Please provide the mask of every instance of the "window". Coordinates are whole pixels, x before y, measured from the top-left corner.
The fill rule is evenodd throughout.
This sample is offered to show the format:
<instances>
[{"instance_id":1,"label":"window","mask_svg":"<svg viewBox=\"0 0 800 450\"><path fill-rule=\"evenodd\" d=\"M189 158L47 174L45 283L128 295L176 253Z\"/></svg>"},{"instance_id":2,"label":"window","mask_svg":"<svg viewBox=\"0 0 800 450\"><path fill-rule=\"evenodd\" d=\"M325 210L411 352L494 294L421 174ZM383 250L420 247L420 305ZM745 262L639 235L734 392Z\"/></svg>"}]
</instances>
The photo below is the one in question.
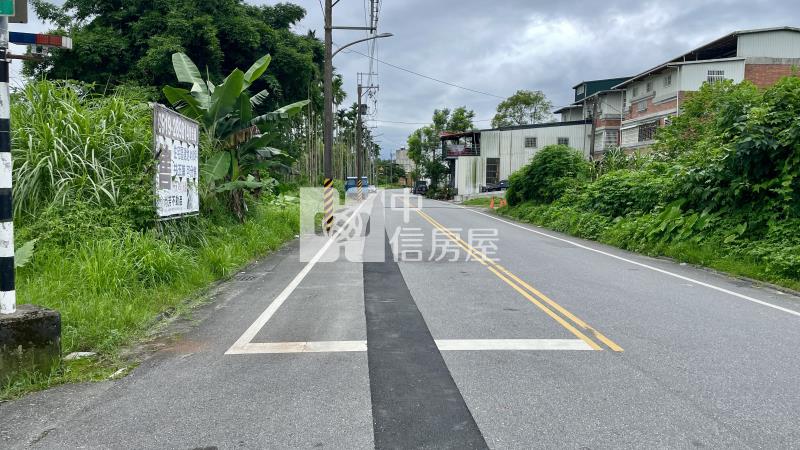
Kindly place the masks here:
<instances>
[{"instance_id":1,"label":"window","mask_svg":"<svg viewBox=\"0 0 800 450\"><path fill-rule=\"evenodd\" d=\"M670 74L671 75L666 75L663 80L663 85L665 88L671 86L672 82L672 75Z\"/></svg>"},{"instance_id":2,"label":"window","mask_svg":"<svg viewBox=\"0 0 800 450\"><path fill-rule=\"evenodd\" d=\"M658 121L654 121L640 125L639 128L638 138L638 142L643 142L650 141L654 139L655 133L658 128Z\"/></svg>"},{"instance_id":3,"label":"window","mask_svg":"<svg viewBox=\"0 0 800 450\"><path fill-rule=\"evenodd\" d=\"M499 181L498 178L499 158L486 158L486 184L495 184Z\"/></svg>"},{"instance_id":4,"label":"window","mask_svg":"<svg viewBox=\"0 0 800 450\"><path fill-rule=\"evenodd\" d=\"M524 144L525 148L537 148L537 137L525 137L525 139Z\"/></svg>"},{"instance_id":5,"label":"window","mask_svg":"<svg viewBox=\"0 0 800 450\"><path fill-rule=\"evenodd\" d=\"M653 83L652 81L648 81L646 84L646 92L648 92L648 93L653 91Z\"/></svg>"},{"instance_id":6,"label":"window","mask_svg":"<svg viewBox=\"0 0 800 450\"><path fill-rule=\"evenodd\" d=\"M569 146L569 138L567 137L558 137L557 140L557 144L560 145L564 145Z\"/></svg>"},{"instance_id":7,"label":"window","mask_svg":"<svg viewBox=\"0 0 800 450\"><path fill-rule=\"evenodd\" d=\"M643 112L647 111L647 101L645 100L646 101L641 101L636 104L637 108L637 112Z\"/></svg>"},{"instance_id":8,"label":"window","mask_svg":"<svg viewBox=\"0 0 800 450\"><path fill-rule=\"evenodd\" d=\"M585 89L584 85L581 85L577 87L576 92L577 95L583 95L585 91Z\"/></svg>"},{"instance_id":9,"label":"window","mask_svg":"<svg viewBox=\"0 0 800 450\"><path fill-rule=\"evenodd\" d=\"M709 69L707 73L707 81L708 83L712 83L724 80L725 78L725 74L724 70Z\"/></svg>"},{"instance_id":10,"label":"window","mask_svg":"<svg viewBox=\"0 0 800 450\"><path fill-rule=\"evenodd\" d=\"M638 97L639 93L639 91L638 86L634 86L632 90L632 96L633 98Z\"/></svg>"}]
</instances>

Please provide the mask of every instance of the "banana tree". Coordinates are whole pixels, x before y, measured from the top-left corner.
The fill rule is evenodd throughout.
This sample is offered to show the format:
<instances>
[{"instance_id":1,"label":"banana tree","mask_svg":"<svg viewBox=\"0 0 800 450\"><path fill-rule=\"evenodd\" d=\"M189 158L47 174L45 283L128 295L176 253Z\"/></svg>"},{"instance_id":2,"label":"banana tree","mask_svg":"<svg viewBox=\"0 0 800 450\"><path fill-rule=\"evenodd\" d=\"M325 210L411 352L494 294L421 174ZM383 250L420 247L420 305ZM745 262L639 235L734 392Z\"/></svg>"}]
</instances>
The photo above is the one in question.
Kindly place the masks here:
<instances>
[{"instance_id":1,"label":"banana tree","mask_svg":"<svg viewBox=\"0 0 800 450\"><path fill-rule=\"evenodd\" d=\"M272 59L268 54L258 60L245 72L235 68L218 86L206 76L205 80L196 66L186 54L176 53L171 56L178 81L192 85L190 89L167 86L163 89L165 96L177 111L199 122L206 141L213 150L202 166L201 175L215 193L229 195L231 210L243 221L246 208L243 191L259 191L276 183L275 179L261 179L260 170L274 170L285 166L283 152L269 145L275 138L268 133L270 123L296 115L309 101L305 100L289 104L269 113L256 115L253 110L261 105L269 94L265 89L251 96L249 87L264 74Z\"/></svg>"}]
</instances>

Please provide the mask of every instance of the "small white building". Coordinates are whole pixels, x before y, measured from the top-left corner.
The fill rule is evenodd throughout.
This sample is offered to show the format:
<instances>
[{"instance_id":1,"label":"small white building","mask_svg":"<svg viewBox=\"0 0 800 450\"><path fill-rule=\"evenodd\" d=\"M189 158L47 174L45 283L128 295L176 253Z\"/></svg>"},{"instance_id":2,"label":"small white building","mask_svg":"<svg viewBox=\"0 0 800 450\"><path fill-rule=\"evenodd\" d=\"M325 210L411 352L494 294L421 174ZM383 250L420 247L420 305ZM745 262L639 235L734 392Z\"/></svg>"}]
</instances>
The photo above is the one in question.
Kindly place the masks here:
<instances>
[{"instance_id":1,"label":"small white building","mask_svg":"<svg viewBox=\"0 0 800 450\"><path fill-rule=\"evenodd\" d=\"M458 195L467 195L481 192L481 187L507 179L511 174L527 164L536 153L545 146L558 144L567 145L589 156L589 133L591 126L591 120L577 120L472 131L463 133L446 133L441 136L443 158L450 169L449 178L450 186L456 189Z\"/></svg>"}]
</instances>

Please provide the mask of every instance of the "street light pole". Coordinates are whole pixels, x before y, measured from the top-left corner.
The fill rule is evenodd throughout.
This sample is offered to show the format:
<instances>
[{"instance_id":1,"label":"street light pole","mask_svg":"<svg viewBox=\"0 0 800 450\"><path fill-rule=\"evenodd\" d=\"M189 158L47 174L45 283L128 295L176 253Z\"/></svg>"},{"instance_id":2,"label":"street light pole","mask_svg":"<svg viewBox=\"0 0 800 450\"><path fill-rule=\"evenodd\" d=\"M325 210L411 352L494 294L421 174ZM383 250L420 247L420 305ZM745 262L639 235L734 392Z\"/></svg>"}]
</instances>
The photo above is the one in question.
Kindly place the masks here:
<instances>
[{"instance_id":1,"label":"street light pole","mask_svg":"<svg viewBox=\"0 0 800 450\"><path fill-rule=\"evenodd\" d=\"M357 89L357 109L356 132L356 176L357 196L357 200L360 201L363 199L362 188L362 152L361 148L362 144L362 108L361 101L363 88L359 82Z\"/></svg>"},{"instance_id":2,"label":"street light pole","mask_svg":"<svg viewBox=\"0 0 800 450\"><path fill-rule=\"evenodd\" d=\"M333 111L332 74L333 70L332 61L332 0L325 0L325 13L324 22L325 33L324 80L324 125L323 142L324 146L323 161L324 183L324 229L326 233L330 233L333 222L333 178L332 169Z\"/></svg>"},{"instance_id":3,"label":"street light pole","mask_svg":"<svg viewBox=\"0 0 800 450\"><path fill-rule=\"evenodd\" d=\"M371 27L334 27L332 23L332 11L334 2L330 0L325 0L324 16L325 40L324 45L325 49L323 82L324 98L323 166L324 182L324 210L323 227L326 233L330 232L333 222L333 184L332 161L333 131L333 88L332 84L333 70L332 60L334 55L343 49L360 42L393 36L389 32L357 40L338 48L336 52L332 51L332 29L365 30L375 33L376 29L374 20Z\"/></svg>"}]
</instances>

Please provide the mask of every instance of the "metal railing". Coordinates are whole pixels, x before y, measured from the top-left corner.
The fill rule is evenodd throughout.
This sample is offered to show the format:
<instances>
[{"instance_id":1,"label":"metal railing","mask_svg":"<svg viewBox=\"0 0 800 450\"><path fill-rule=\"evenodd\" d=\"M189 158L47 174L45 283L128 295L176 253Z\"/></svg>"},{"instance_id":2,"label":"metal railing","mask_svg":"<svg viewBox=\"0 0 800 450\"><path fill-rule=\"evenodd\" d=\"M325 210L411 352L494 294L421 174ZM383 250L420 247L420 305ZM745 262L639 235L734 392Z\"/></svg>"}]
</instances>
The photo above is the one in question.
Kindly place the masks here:
<instances>
[{"instance_id":1,"label":"metal railing","mask_svg":"<svg viewBox=\"0 0 800 450\"><path fill-rule=\"evenodd\" d=\"M480 145L474 145L470 146L455 144L444 144L443 147L443 156L446 158L455 158L461 156L480 156Z\"/></svg>"}]
</instances>

